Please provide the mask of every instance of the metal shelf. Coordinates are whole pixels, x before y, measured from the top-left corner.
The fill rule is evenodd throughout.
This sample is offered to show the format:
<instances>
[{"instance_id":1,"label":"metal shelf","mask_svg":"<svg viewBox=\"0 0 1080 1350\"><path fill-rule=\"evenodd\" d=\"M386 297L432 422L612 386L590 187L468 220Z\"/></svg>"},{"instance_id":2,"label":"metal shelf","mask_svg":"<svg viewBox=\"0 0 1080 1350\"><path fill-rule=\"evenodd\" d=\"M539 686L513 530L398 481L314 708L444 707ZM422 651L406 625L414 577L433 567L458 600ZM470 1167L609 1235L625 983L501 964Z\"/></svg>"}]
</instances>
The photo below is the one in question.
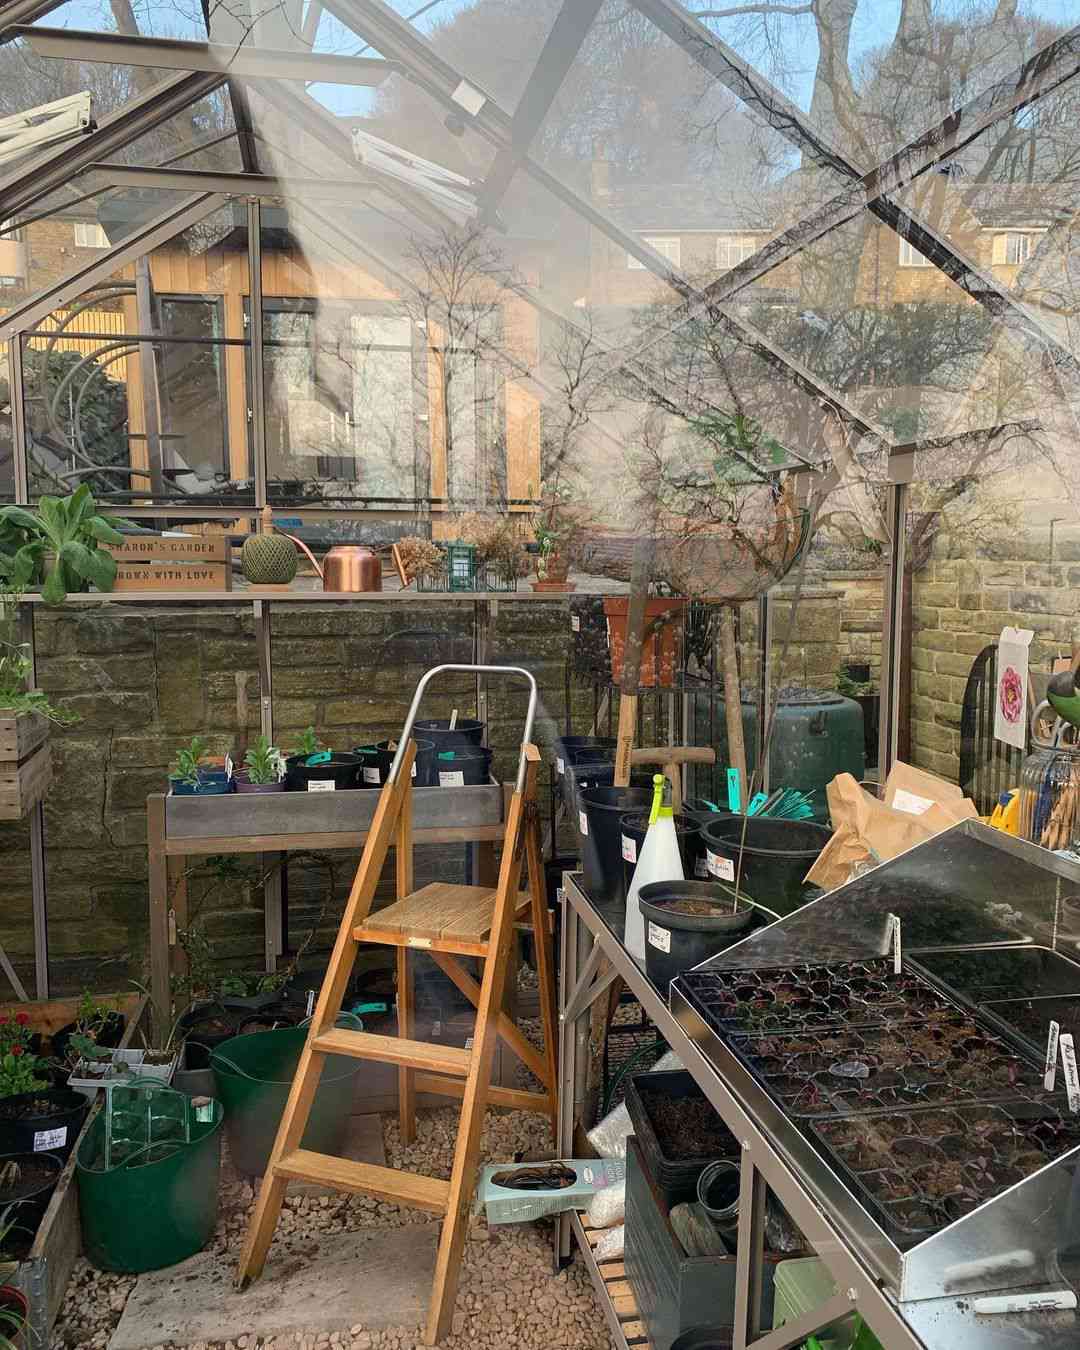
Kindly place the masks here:
<instances>
[{"instance_id":1,"label":"metal shelf","mask_svg":"<svg viewBox=\"0 0 1080 1350\"><path fill-rule=\"evenodd\" d=\"M622 978L743 1147L734 1350L787 1350L854 1309L860 1313L887 1350L956 1350L964 1345L990 1350L991 1343L971 1312L957 1311L955 1299L934 1299L901 1308L846 1243L804 1178L749 1114L680 1025L640 965L629 955L617 934L623 923L618 906L594 904L582 887L579 873L564 875L560 985L560 1093L558 1149L563 1156L574 1156L575 1124L583 1086L578 1070L587 1052L589 1007L608 987L614 974ZM775 1331L761 1334L755 1289L760 1292L766 1186L780 1200L824 1262L840 1292L810 1314ZM563 1216L557 1228L557 1258L569 1256L571 1233L582 1248L610 1324L619 1319L604 1280L592 1257L584 1227L575 1218Z\"/></svg>"}]
</instances>

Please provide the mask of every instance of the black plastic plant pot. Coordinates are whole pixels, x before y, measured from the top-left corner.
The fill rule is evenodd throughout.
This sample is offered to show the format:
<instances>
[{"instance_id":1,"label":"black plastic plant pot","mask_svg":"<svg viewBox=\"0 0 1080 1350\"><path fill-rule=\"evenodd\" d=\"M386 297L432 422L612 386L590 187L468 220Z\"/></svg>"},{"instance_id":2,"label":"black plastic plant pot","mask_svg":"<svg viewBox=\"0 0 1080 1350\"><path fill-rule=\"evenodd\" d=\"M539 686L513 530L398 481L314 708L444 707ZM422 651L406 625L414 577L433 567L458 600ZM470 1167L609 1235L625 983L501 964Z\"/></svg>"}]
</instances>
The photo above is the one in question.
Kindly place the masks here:
<instances>
[{"instance_id":1,"label":"black plastic plant pot","mask_svg":"<svg viewBox=\"0 0 1080 1350\"><path fill-rule=\"evenodd\" d=\"M473 745L438 752L434 762L438 786L447 787L483 784L488 782L493 751L487 748Z\"/></svg>"},{"instance_id":2,"label":"black plastic plant pot","mask_svg":"<svg viewBox=\"0 0 1080 1350\"><path fill-rule=\"evenodd\" d=\"M54 1088L11 1096L0 1099L0 1153L5 1155L22 1153L49 1152L66 1159L75 1143L91 1102L84 1094L65 1088Z\"/></svg>"},{"instance_id":3,"label":"black plastic plant pot","mask_svg":"<svg viewBox=\"0 0 1080 1350\"><path fill-rule=\"evenodd\" d=\"M379 788L383 782L378 747L374 744L353 747L352 754L356 757L358 764L357 778L355 786L359 788Z\"/></svg>"},{"instance_id":4,"label":"black plastic plant pot","mask_svg":"<svg viewBox=\"0 0 1080 1350\"><path fill-rule=\"evenodd\" d=\"M831 828L808 821L735 816L730 819L705 824L700 828L706 851L706 863L711 876L718 880L735 881L740 843L745 823L745 839L740 884L757 901L782 917L794 912L810 898L812 888L804 887L804 877L832 835Z\"/></svg>"},{"instance_id":5,"label":"black plastic plant pot","mask_svg":"<svg viewBox=\"0 0 1080 1350\"><path fill-rule=\"evenodd\" d=\"M583 879L586 890L594 900L625 902L626 891L622 859L620 819L625 814L647 807L652 800L652 788L600 786L580 791L578 799L578 827L582 840Z\"/></svg>"},{"instance_id":6,"label":"black plastic plant pot","mask_svg":"<svg viewBox=\"0 0 1080 1350\"><path fill-rule=\"evenodd\" d=\"M741 899L736 909L734 888L720 883L685 881L655 883L642 887L639 896L639 907L645 922L647 975L666 998L671 979L692 969L740 939L754 923L755 910Z\"/></svg>"},{"instance_id":7,"label":"black plastic plant pot","mask_svg":"<svg viewBox=\"0 0 1080 1350\"><path fill-rule=\"evenodd\" d=\"M448 719L421 719L414 723L413 731L417 736L434 743L436 753L467 746L478 746L482 744L485 727L485 722L473 719L458 718L452 731Z\"/></svg>"},{"instance_id":8,"label":"black plastic plant pot","mask_svg":"<svg viewBox=\"0 0 1080 1350\"><path fill-rule=\"evenodd\" d=\"M219 1045L236 1036L241 1012L227 1009L219 1002L205 1002L196 1005L186 1011L179 1020L179 1028L185 1035L187 1045L199 1044L211 1051Z\"/></svg>"},{"instance_id":9,"label":"black plastic plant pot","mask_svg":"<svg viewBox=\"0 0 1080 1350\"><path fill-rule=\"evenodd\" d=\"M614 787L615 767L613 755L606 760L585 760L567 765L561 784L564 802L574 821L578 820L582 807L581 794L596 787ZM628 786L648 789L650 802L652 797L652 771L639 769L631 772Z\"/></svg>"},{"instance_id":10,"label":"black plastic plant pot","mask_svg":"<svg viewBox=\"0 0 1080 1350\"><path fill-rule=\"evenodd\" d=\"M30 1151L0 1156L0 1214L12 1207L9 1216L15 1228L5 1240L5 1252L21 1258L28 1252L63 1168L63 1160L54 1153Z\"/></svg>"},{"instance_id":11,"label":"black plastic plant pot","mask_svg":"<svg viewBox=\"0 0 1080 1350\"><path fill-rule=\"evenodd\" d=\"M555 742L556 770L563 782L564 790L572 795L575 778L570 772L572 766L583 764L601 766L609 763L613 764L617 742L614 737L582 736L562 736Z\"/></svg>"},{"instance_id":12,"label":"black plastic plant pot","mask_svg":"<svg viewBox=\"0 0 1080 1350\"><path fill-rule=\"evenodd\" d=\"M413 766L412 783L414 787L437 786L436 747L433 740L416 738L416 752ZM396 740L385 740L376 745L376 770L379 776L378 781L380 785L386 782L395 756L398 743ZM367 781L367 772L361 774Z\"/></svg>"},{"instance_id":13,"label":"black plastic plant pot","mask_svg":"<svg viewBox=\"0 0 1080 1350\"><path fill-rule=\"evenodd\" d=\"M94 1037L96 1044L103 1048L119 1048L126 1024L124 1015L115 1011L109 1011L106 1016L101 1028ZM70 1037L77 1031L77 1023L72 1022L57 1030L52 1037L52 1051L55 1059L66 1060Z\"/></svg>"},{"instance_id":14,"label":"black plastic plant pot","mask_svg":"<svg viewBox=\"0 0 1080 1350\"><path fill-rule=\"evenodd\" d=\"M697 818L684 814L679 814L674 817L677 838L685 877L698 880L706 880L704 846ZM629 893L633 875L647 834L649 819L647 813L635 812L622 816L620 823L620 850L623 863L625 893Z\"/></svg>"},{"instance_id":15,"label":"black plastic plant pot","mask_svg":"<svg viewBox=\"0 0 1080 1350\"><path fill-rule=\"evenodd\" d=\"M333 753L329 759L313 765L307 764L305 756L291 756L286 759L286 789L292 791L343 790L357 787L360 774L360 762L355 754L347 752ZM311 785L331 783L331 788L318 788Z\"/></svg>"}]
</instances>

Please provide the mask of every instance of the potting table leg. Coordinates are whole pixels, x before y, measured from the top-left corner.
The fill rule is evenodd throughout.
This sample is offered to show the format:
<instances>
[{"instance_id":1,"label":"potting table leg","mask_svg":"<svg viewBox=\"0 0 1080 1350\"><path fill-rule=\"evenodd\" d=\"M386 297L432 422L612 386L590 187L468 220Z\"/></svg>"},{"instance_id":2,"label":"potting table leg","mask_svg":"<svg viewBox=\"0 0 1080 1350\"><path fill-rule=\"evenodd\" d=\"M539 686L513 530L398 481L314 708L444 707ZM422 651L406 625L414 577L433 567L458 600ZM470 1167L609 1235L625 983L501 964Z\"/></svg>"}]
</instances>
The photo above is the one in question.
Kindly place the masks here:
<instances>
[{"instance_id":1,"label":"potting table leg","mask_svg":"<svg viewBox=\"0 0 1080 1350\"><path fill-rule=\"evenodd\" d=\"M572 1020L567 1019L564 1012L570 992L578 985L583 966L578 954L578 919L576 911L566 898L565 892L560 889L561 923L559 974L559 1074L557 1150L561 1157L573 1156L573 1124L576 1108L574 1088L575 1080L575 1027ZM571 1258L571 1231L569 1215L563 1213L557 1219L554 1256L557 1269Z\"/></svg>"},{"instance_id":2,"label":"potting table leg","mask_svg":"<svg viewBox=\"0 0 1080 1350\"><path fill-rule=\"evenodd\" d=\"M744 1147L741 1163L733 1350L745 1350L761 1335L761 1308L766 1200L766 1183L753 1162L750 1152Z\"/></svg>"},{"instance_id":3,"label":"potting table leg","mask_svg":"<svg viewBox=\"0 0 1080 1350\"><path fill-rule=\"evenodd\" d=\"M171 961L168 892L168 862L165 852L165 796L153 793L147 800L148 865L149 899L150 903L149 928L151 971L151 992L156 1029L166 1035L171 1021L170 966Z\"/></svg>"},{"instance_id":4,"label":"potting table leg","mask_svg":"<svg viewBox=\"0 0 1080 1350\"><path fill-rule=\"evenodd\" d=\"M413 1011L414 997L414 975L411 954L407 948L400 947L396 948L398 1032L399 1037L412 1040L415 1032ZM406 1145L414 1143L416 1122L415 1107L415 1071L409 1067L401 1066L398 1071L399 1116L402 1143Z\"/></svg>"}]
</instances>

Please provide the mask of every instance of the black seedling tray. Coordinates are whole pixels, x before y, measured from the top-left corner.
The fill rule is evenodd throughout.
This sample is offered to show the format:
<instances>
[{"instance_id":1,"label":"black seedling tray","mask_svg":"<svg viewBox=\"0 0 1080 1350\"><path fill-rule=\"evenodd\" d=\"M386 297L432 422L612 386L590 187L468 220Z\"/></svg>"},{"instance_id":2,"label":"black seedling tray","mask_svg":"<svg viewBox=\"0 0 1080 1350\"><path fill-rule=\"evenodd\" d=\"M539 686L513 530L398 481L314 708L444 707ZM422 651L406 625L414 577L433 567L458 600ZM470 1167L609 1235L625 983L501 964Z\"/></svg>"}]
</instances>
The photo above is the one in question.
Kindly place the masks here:
<instances>
[{"instance_id":1,"label":"black seedling tray","mask_svg":"<svg viewBox=\"0 0 1080 1350\"><path fill-rule=\"evenodd\" d=\"M916 974L904 971L896 975L890 959L847 963L841 966L815 965L739 970L697 970L680 975L680 985L709 1024L725 1033L759 1034L772 1031L885 1028L946 1019L955 1013L957 1006Z\"/></svg>"},{"instance_id":2,"label":"black seedling tray","mask_svg":"<svg viewBox=\"0 0 1080 1350\"><path fill-rule=\"evenodd\" d=\"M1061 1033L1069 1033L1080 1039L1080 993L1079 995L990 1001L980 1006L988 1018L997 1020L1005 1034L1023 1044L1025 1048L1037 1054L1046 1054L1050 1021L1058 1021Z\"/></svg>"},{"instance_id":3,"label":"black seedling tray","mask_svg":"<svg viewBox=\"0 0 1080 1350\"><path fill-rule=\"evenodd\" d=\"M804 1126L813 1144L828 1157L838 1175L899 1248L904 1249L926 1238L1080 1144L1080 1118L1065 1117L1051 1108L1032 1106L981 1105L929 1111L899 1112L885 1118L818 1121Z\"/></svg>"},{"instance_id":4,"label":"black seedling tray","mask_svg":"<svg viewBox=\"0 0 1080 1350\"><path fill-rule=\"evenodd\" d=\"M968 1014L958 1008L942 1018L931 1022L899 1024L895 1027L728 1037L729 1047L787 1113L795 1118L841 1116L970 1103L1057 1100L1042 1089L1042 1067L1021 1056L1004 1040L981 1028Z\"/></svg>"},{"instance_id":5,"label":"black seedling tray","mask_svg":"<svg viewBox=\"0 0 1080 1350\"><path fill-rule=\"evenodd\" d=\"M738 1142L715 1112L690 1074L683 1070L634 1074L627 1079L625 1102L634 1126L634 1132L646 1162L649 1173L665 1196L669 1206L696 1199L698 1178L708 1163L720 1157L737 1158L741 1155ZM715 1128L724 1145L715 1152L697 1159L672 1159L665 1155L642 1094L660 1096L679 1101L701 1100L715 1116Z\"/></svg>"},{"instance_id":6,"label":"black seedling tray","mask_svg":"<svg viewBox=\"0 0 1080 1350\"><path fill-rule=\"evenodd\" d=\"M946 952L926 952L910 957L911 965L931 978L935 984L975 1004L993 1000L1044 997L1056 995L1080 994L1080 964L1049 948L1031 946Z\"/></svg>"}]
</instances>

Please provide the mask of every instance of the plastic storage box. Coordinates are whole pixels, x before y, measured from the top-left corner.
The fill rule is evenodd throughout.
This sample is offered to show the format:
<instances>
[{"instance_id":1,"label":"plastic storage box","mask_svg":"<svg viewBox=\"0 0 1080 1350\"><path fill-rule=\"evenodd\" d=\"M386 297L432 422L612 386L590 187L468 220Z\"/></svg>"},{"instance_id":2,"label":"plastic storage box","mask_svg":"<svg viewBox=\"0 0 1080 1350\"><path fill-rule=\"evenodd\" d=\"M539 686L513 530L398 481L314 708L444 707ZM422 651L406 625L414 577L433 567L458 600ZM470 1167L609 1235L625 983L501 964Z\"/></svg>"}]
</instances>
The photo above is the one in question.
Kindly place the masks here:
<instances>
[{"instance_id":1,"label":"plastic storage box","mask_svg":"<svg viewBox=\"0 0 1080 1350\"><path fill-rule=\"evenodd\" d=\"M730 1324L734 1317L736 1282L736 1258L732 1256L687 1257L670 1224L668 1203L648 1172L636 1137L627 1139L627 1173L624 1265L652 1350L669 1350L680 1333L703 1324ZM773 1272L780 1258L766 1254L763 1276L762 1320L764 1330L772 1324Z\"/></svg>"},{"instance_id":2,"label":"plastic storage box","mask_svg":"<svg viewBox=\"0 0 1080 1350\"><path fill-rule=\"evenodd\" d=\"M641 1095L642 1091L678 1099L695 1098L705 1100L703 1093L688 1071L678 1070L631 1075L627 1083L625 1100L634 1128L636 1138L649 1174L670 1206L697 1198L697 1182L701 1173L709 1163L721 1157L737 1159L741 1155L738 1142L717 1117L717 1127L728 1140L728 1147L706 1157L693 1160L672 1160L665 1157Z\"/></svg>"},{"instance_id":3,"label":"plastic storage box","mask_svg":"<svg viewBox=\"0 0 1080 1350\"><path fill-rule=\"evenodd\" d=\"M790 1259L779 1262L775 1271L774 1326L778 1327L812 1311L836 1293L836 1287L823 1262L815 1257ZM823 1350L850 1350L858 1336L860 1350L880 1349L880 1344L855 1313L832 1324L828 1331L817 1334L816 1339Z\"/></svg>"}]
</instances>

